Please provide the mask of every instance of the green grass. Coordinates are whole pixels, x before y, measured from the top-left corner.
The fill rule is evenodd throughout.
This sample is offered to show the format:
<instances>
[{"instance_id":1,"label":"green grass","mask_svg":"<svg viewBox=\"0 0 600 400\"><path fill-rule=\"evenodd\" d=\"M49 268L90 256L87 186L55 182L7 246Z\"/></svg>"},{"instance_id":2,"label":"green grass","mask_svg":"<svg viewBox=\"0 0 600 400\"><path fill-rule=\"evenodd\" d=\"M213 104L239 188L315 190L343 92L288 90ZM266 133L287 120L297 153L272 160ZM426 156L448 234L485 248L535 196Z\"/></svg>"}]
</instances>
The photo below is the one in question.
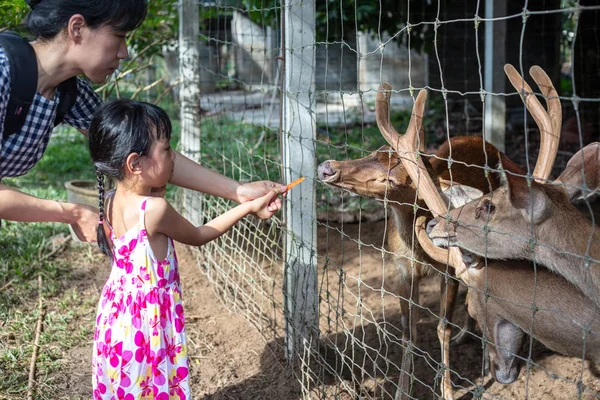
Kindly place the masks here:
<instances>
[{"instance_id":1,"label":"green grass","mask_svg":"<svg viewBox=\"0 0 600 400\"><path fill-rule=\"evenodd\" d=\"M66 200L66 193L63 186L66 181L74 179L95 179L95 174L87 147L87 140L82 134L68 134L54 135L44 155L38 164L27 174L23 177L3 179L4 183L28 192L32 190L31 194L42 197Z\"/></svg>"},{"instance_id":2,"label":"green grass","mask_svg":"<svg viewBox=\"0 0 600 400\"><path fill-rule=\"evenodd\" d=\"M54 258L42 259L50 250L47 246L50 238L58 234L68 234L67 227L59 224L19 223L4 221L0 230L0 251L2 255L0 266L0 317L0 375L4 376L0 381L0 393L22 399L27 388L29 365L35 336L34 332L39 313L38 304L39 293L37 278L39 274L44 279L41 294L45 300L47 311L44 321L44 329L40 339L40 350L37 361L38 377L43 383L51 375L60 370L63 351L80 344L88 342L92 336L91 325L82 323L82 317L93 321L93 308L84 305L87 299L77 298L77 292L72 290L64 291L64 282L69 279L72 264L60 254ZM70 251L71 255L85 250L84 249ZM38 195L45 191L28 190ZM85 328L73 329L74 325Z\"/></svg>"}]
</instances>

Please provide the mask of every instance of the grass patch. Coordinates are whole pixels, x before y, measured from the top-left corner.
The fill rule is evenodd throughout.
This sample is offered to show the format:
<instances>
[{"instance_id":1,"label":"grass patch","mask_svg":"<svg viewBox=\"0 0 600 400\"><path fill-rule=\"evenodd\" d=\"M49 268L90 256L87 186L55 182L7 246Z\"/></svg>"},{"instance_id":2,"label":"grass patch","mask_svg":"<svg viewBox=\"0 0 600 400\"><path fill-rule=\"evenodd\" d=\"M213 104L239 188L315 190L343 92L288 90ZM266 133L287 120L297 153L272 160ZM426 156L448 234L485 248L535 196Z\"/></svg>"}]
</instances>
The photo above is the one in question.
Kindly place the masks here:
<instances>
[{"instance_id":1,"label":"grass patch","mask_svg":"<svg viewBox=\"0 0 600 400\"><path fill-rule=\"evenodd\" d=\"M61 253L50 259L42 259L42 255L49 253L49 239L61 234L68 235L67 227L59 224L19 223L3 221L0 237L0 250L3 256L3 261L0 265L0 312L0 375L4 376L0 381L0 392L12 398L23 398L27 389L29 367L35 335L34 331L39 313L37 296L42 295L45 300L46 311L37 362L37 380L44 386L46 395L52 397L51 393L61 393L60 389L52 386L49 377L60 371L64 352L75 346L83 345L87 346L93 336L94 311L98 296L83 297L77 289L69 287L72 275L74 260L79 263L85 262L88 251L85 247L68 249L68 253ZM41 294L38 290L37 276L42 275L43 283ZM39 398L44 398L41 392Z\"/></svg>"}]
</instances>

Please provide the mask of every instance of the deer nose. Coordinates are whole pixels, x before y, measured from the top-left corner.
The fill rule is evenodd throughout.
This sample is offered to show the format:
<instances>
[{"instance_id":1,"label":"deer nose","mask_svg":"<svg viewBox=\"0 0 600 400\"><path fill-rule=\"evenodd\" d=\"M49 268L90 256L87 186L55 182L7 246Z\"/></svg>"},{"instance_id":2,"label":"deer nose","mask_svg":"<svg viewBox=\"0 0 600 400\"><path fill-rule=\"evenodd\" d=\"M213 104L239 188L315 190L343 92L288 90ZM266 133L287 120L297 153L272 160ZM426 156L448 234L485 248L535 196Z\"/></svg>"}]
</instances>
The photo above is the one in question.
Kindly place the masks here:
<instances>
[{"instance_id":1,"label":"deer nose","mask_svg":"<svg viewBox=\"0 0 600 400\"><path fill-rule=\"evenodd\" d=\"M332 168L330 162L330 160L328 160L319 165L317 172L318 176L318 179L323 180L334 175L335 173Z\"/></svg>"},{"instance_id":2,"label":"deer nose","mask_svg":"<svg viewBox=\"0 0 600 400\"><path fill-rule=\"evenodd\" d=\"M427 225L426 230L427 234L431 234L430 233L438 223L439 221L435 218L431 220L427 223Z\"/></svg>"},{"instance_id":3,"label":"deer nose","mask_svg":"<svg viewBox=\"0 0 600 400\"><path fill-rule=\"evenodd\" d=\"M475 261L475 256L474 254L469 252L466 250L462 249L462 259L464 263L468 266Z\"/></svg>"}]
</instances>

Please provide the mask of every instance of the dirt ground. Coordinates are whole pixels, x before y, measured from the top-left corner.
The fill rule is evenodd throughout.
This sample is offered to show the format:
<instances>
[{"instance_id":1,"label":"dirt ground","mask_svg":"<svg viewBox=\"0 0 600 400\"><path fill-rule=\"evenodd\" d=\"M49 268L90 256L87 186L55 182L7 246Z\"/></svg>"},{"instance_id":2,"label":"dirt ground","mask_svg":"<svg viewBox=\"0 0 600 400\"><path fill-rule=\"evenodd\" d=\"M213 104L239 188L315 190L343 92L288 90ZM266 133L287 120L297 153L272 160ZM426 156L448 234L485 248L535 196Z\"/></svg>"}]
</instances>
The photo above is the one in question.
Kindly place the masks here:
<instances>
[{"instance_id":1,"label":"dirt ground","mask_svg":"<svg viewBox=\"0 0 600 400\"><path fill-rule=\"evenodd\" d=\"M321 305L321 326L322 342L331 345L321 360L329 361L327 373L319 373L321 385L311 384L310 395L304 397L298 380L286 369L281 343L267 342L243 316L231 313L222 304L197 266L194 256L184 247L178 247L187 323L193 398L206 400L235 399L260 399L293 400L310 397L316 399L335 398L346 399L391 398L398 375L396 365L400 365L401 349L396 345L399 334L399 305L395 293L396 278L390 255L380 251L386 229L384 221L355 224L320 224L318 228L320 265L327 259L330 266L320 277L320 285L325 288L332 298L343 302L344 315L335 319L331 302L323 301ZM531 358L535 365L522 368L518 379L513 385L500 385L482 373L482 341L473 340L451 348L451 367L458 398L472 399L477 385L486 390L487 398L516 399L572 399L577 397L576 381L581 378L586 391L583 398L600 398L600 381L594 378L580 359L569 358L554 354L534 341ZM419 325L419 350L416 360L414 399L436 398L439 389L438 365L440 354L436 332L439 291L439 281L432 277L421 284L420 304L433 311L422 310ZM59 398L89 398L91 394L91 370L90 365L92 342L83 346L74 348L64 355L64 369L56 379L64 389ZM83 294L97 299L109 272L106 262L98 256L98 262L75 266L68 286L76 286ZM466 314L463 306L458 307L456 324L461 325ZM93 324L93 311L84 323ZM527 356L530 346L524 346L523 355ZM338 285L341 270L344 284ZM464 304L464 288L461 293L461 303Z\"/></svg>"}]
</instances>

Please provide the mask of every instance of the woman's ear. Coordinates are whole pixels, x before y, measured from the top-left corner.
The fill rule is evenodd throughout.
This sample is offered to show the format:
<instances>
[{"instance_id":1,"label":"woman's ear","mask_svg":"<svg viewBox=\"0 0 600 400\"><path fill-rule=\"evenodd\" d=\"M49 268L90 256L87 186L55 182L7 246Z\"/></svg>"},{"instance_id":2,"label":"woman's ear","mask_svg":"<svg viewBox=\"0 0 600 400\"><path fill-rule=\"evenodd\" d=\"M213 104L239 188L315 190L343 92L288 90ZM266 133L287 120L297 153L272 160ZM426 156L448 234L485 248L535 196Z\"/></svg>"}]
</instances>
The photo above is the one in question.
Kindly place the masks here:
<instances>
[{"instance_id":1,"label":"woman's ear","mask_svg":"<svg viewBox=\"0 0 600 400\"><path fill-rule=\"evenodd\" d=\"M126 171L130 174L137 174L141 173L142 169L142 166L140 161L140 157L138 153L133 153L129 154L126 160Z\"/></svg>"},{"instance_id":2,"label":"woman's ear","mask_svg":"<svg viewBox=\"0 0 600 400\"><path fill-rule=\"evenodd\" d=\"M76 43L80 43L82 38L83 30L87 25L85 18L80 14L74 14L69 20L67 27L67 35L72 41Z\"/></svg>"}]
</instances>

